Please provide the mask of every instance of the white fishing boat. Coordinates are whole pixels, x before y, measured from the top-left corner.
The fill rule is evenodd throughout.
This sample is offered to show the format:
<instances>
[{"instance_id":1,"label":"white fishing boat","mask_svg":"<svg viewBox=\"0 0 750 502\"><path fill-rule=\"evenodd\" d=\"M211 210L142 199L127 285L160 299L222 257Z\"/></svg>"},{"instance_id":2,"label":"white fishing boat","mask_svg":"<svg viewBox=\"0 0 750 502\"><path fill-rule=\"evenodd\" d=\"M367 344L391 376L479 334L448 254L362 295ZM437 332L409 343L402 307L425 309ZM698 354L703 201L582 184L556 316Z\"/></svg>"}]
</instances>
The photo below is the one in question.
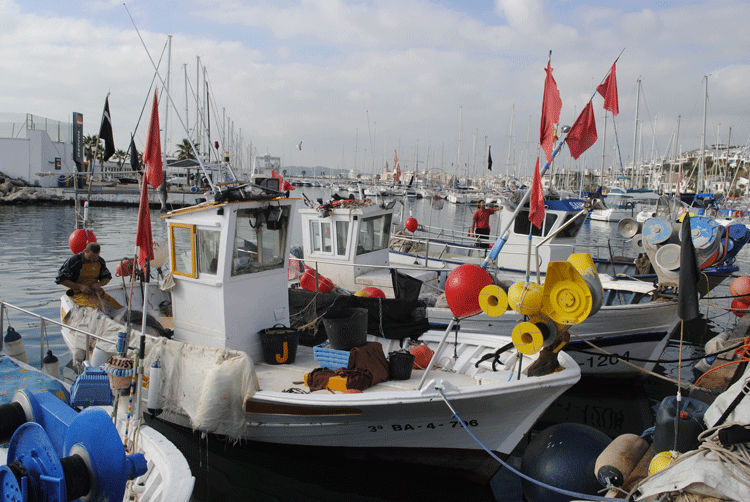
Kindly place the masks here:
<instances>
[{"instance_id":1,"label":"white fishing boat","mask_svg":"<svg viewBox=\"0 0 750 502\"><path fill-rule=\"evenodd\" d=\"M101 368L87 365L72 383L61 379L58 360L49 352L41 370L26 363L26 345L22 338L6 344L0 356L0 420L2 424L0 436L0 497L4 500L57 500L56 496L67 493L67 500L164 502L186 502L190 500L194 483L190 468L183 454L161 434L129 413L128 395L121 396L113 403L109 375ZM8 318L9 310L23 312L34 323L34 319L53 326L56 322L0 301L0 319ZM40 347L29 346L28 350L40 351ZM8 335L16 332L8 325ZM40 343L48 344L43 336Z\"/></svg>"},{"instance_id":2,"label":"white fishing boat","mask_svg":"<svg viewBox=\"0 0 750 502\"><path fill-rule=\"evenodd\" d=\"M519 355L509 335L462 333L455 339L448 331L428 330L415 340L367 335L366 346L382 362L388 354L417 345L435 353L426 367L413 370L407 379L388 379L360 389L353 387L362 375L377 370L355 365L343 380L328 380L328 388L319 390L310 386L321 367L320 350L280 339L276 348L264 346L263 335L279 324L289 326L288 274L289 236L295 215L295 200L255 186L238 185L216 192L215 199L191 208L169 212L164 218L168 228L170 261L166 280L157 288L129 288L111 282L104 290L122 304L142 305L141 291L145 291L147 310L164 328L172 328L170 339L146 337L145 360L147 368L159 359L161 367L158 390L160 415L155 420L167 427L182 427L235 440L320 447L338 447L392 458L396 451L416 462L429 456L463 452L483 453L482 445L507 456L546 408L581 377L579 366L563 351L555 355L559 370L533 377L528 371L539 355ZM124 327L99 310L78 305L68 294L61 297L62 321L110 338ZM70 349L79 354L90 351L85 339L63 327L62 334ZM450 407L459 412L474 438L463 429ZM333 236L322 229L321 242L337 243ZM382 241L387 246L387 228L383 228ZM347 249L356 252L353 242ZM130 340L139 338L135 330Z\"/></svg>"},{"instance_id":3,"label":"white fishing boat","mask_svg":"<svg viewBox=\"0 0 750 502\"><path fill-rule=\"evenodd\" d=\"M445 329L454 316L444 301L434 302L444 288L447 276L461 264L481 264L487 251L475 246L473 241L462 245L450 244L445 240L412 239L408 230L392 236L390 232L393 210L370 203L364 207L362 201L338 201L315 208L300 208L304 262L341 289L353 293L376 287L389 299L396 298L393 268L421 283L421 291L427 302L425 316L432 329ZM599 277L603 290L602 308L572 328L568 351L584 373L605 376L635 375L654 368L679 320L673 294L660 294L652 282L613 277L603 274ZM547 201L546 224L532 237L533 261L540 263L540 273L545 273L550 261L566 261L575 250L575 238L585 218L583 201ZM509 285L524 280L529 238L528 210L520 213L496 266L489 267L497 282L507 289ZM509 335L524 316L510 310L500 317L494 317L482 312L460 320L457 327L461 333L493 333ZM415 329L413 316L399 315L400 308L386 303L372 307L387 310L388 322L395 324L400 316L408 329ZM332 294L317 299L322 310L341 298ZM302 292L291 291L290 295L301 296L297 308L301 308L312 300ZM554 324L544 320L534 319L543 330L555 329ZM502 215L506 221L512 214L509 206ZM367 306L368 300L358 299L358 306ZM432 257L425 262L425 250Z\"/></svg>"}]
</instances>

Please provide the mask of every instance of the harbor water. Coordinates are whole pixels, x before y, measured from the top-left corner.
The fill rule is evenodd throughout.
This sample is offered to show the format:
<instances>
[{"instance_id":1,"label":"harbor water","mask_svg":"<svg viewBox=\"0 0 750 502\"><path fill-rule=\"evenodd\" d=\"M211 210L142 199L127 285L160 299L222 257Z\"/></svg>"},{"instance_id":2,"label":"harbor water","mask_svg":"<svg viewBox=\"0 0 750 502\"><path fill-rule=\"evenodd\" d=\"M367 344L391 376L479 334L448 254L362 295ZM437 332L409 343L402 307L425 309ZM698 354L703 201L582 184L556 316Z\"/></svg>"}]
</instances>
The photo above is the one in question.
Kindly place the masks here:
<instances>
[{"instance_id":1,"label":"harbor water","mask_svg":"<svg viewBox=\"0 0 750 502\"><path fill-rule=\"evenodd\" d=\"M343 461L315 452L291 452L281 448L252 451L227 442L223 451L211 450L201 437L186 433L181 437L171 437L185 453L197 479L193 498L197 501L230 500L398 500L403 497L418 500L521 500L520 481L514 474L501 469L489 487L474 485L471 480L452 480L444 474L370 462L365 458L358 462ZM59 267L70 254L68 238L74 229L75 209L66 205L0 206L0 250L0 299L55 320L59 318L59 298L65 289L53 283ZM638 434L653 425L654 407L662 398L676 392L675 384L653 377L634 381L586 380L577 384L552 405L536 426L535 431L558 422L578 422L598 428L612 437L627 432ZM661 357L665 361L656 367L659 374L675 379L681 373L685 380L694 362L687 359L700 356L704 343L721 331L731 329L738 317L725 309L729 303L729 278L701 303L702 318L685 324L683 333L683 370L679 369L679 333L673 339ZM114 274L117 261L135 255L135 232L138 209L126 207L94 207L89 210L88 229L94 232L110 269ZM412 216L422 225L447 227L458 232L468 232L474 207L446 202L439 211L428 199L397 202L397 224ZM629 242L618 235L616 223L586 221L577 239L578 250L601 256L633 255ZM39 323L8 310L3 320L5 328L12 326L28 341L26 346L37 346L40 335ZM46 326L50 349L65 363L66 348L56 326ZM153 239L166 241L166 227L158 210L151 209ZM325 188L299 188L290 194L301 197L303 192L311 199L328 199L331 195ZM738 275L750 275L750 257L744 248L737 257ZM301 231L296 220L291 245L301 245ZM500 230L499 214L489 219L493 235ZM29 363L38 365L43 353L28 353ZM410 486L426 492L416 497L408 492Z\"/></svg>"}]
</instances>

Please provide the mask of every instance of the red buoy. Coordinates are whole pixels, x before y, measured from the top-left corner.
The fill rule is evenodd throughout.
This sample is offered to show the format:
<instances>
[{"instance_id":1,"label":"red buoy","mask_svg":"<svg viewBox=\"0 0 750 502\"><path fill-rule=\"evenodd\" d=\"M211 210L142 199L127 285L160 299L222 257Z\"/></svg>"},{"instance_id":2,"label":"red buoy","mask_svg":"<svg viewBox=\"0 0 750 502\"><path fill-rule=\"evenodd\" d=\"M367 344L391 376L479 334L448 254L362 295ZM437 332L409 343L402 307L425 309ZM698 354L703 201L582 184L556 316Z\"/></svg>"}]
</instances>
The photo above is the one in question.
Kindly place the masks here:
<instances>
[{"instance_id":1,"label":"red buoy","mask_svg":"<svg viewBox=\"0 0 750 502\"><path fill-rule=\"evenodd\" d=\"M416 219L412 217L411 217L406 220L405 224L405 228L410 232L414 233L416 231L418 227L418 223Z\"/></svg>"},{"instance_id":2,"label":"red buoy","mask_svg":"<svg viewBox=\"0 0 750 502\"><path fill-rule=\"evenodd\" d=\"M747 313L744 311L750 308L750 304L744 302L737 298L734 298L731 303L731 307L734 314L738 317L742 317Z\"/></svg>"},{"instance_id":3,"label":"red buoy","mask_svg":"<svg viewBox=\"0 0 750 502\"><path fill-rule=\"evenodd\" d=\"M413 369L425 369L429 364L435 352L426 345L422 344L416 346L412 348L409 352L415 356L415 360L413 364Z\"/></svg>"},{"instance_id":4,"label":"red buoy","mask_svg":"<svg viewBox=\"0 0 750 502\"><path fill-rule=\"evenodd\" d=\"M74 255L83 251L89 242L97 242L96 236L94 234L91 230L83 229L77 229L70 234L69 239L69 246Z\"/></svg>"},{"instance_id":5,"label":"red buoy","mask_svg":"<svg viewBox=\"0 0 750 502\"><path fill-rule=\"evenodd\" d=\"M462 264L451 272L448 277L445 284L445 290L446 300L453 315L459 318L465 317L477 314L482 311L478 298L482 290L485 286L493 284L492 278L488 272L479 265L469 264Z\"/></svg>"},{"instance_id":6,"label":"red buoy","mask_svg":"<svg viewBox=\"0 0 750 502\"><path fill-rule=\"evenodd\" d=\"M309 291L316 291L315 276L315 271L311 268L306 270L300 279L300 287ZM329 293L334 286L331 280L319 274L318 275L318 282L317 291L323 293Z\"/></svg>"},{"instance_id":7,"label":"red buoy","mask_svg":"<svg viewBox=\"0 0 750 502\"><path fill-rule=\"evenodd\" d=\"M750 303L750 277L744 276L743 277L739 277L733 280L730 285L730 293L736 299L746 303Z\"/></svg>"},{"instance_id":8,"label":"red buoy","mask_svg":"<svg viewBox=\"0 0 750 502\"><path fill-rule=\"evenodd\" d=\"M131 275L133 266L133 259L123 259L117 264L116 269L116 277L128 277Z\"/></svg>"},{"instance_id":9,"label":"red buoy","mask_svg":"<svg viewBox=\"0 0 750 502\"><path fill-rule=\"evenodd\" d=\"M362 289L363 294L364 292L368 297L377 298L386 298L385 293L380 289L376 287L366 287Z\"/></svg>"}]
</instances>

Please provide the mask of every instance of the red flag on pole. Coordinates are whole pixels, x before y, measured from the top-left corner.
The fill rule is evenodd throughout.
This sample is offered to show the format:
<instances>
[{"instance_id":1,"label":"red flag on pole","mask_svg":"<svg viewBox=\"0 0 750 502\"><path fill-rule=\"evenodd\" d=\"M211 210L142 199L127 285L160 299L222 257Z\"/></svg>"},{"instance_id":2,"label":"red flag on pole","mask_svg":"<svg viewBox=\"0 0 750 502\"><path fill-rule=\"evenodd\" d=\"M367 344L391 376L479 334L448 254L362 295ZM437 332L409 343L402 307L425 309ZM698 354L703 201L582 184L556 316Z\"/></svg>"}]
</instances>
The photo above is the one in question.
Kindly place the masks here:
<instances>
[{"instance_id":1,"label":"red flag on pole","mask_svg":"<svg viewBox=\"0 0 750 502\"><path fill-rule=\"evenodd\" d=\"M559 118L562 106L560 94L557 88L556 82L552 76L552 69L549 60L548 65L545 69L546 75L544 89L541 124L540 127L540 144L546 155L547 162L551 162L554 146L555 124L559 123Z\"/></svg>"},{"instance_id":2,"label":"red flag on pole","mask_svg":"<svg viewBox=\"0 0 750 502\"><path fill-rule=\"evenodd\" d=\"M150 212L148 194L148 185L145 181L142 185L138 216L136 239L136 244L139 248L139 263L145 268L145 259L154 260L152 231L151 227Z\"/></svg>"},{"instance_id":3,"label":"red flag on pole","mask_svg":"<svg viewBox=\"0 0 750 502\"><path fill-rule=\"evenodd\" d=\"M545 207L543 195L543 189L539 165L539 157L537 157L534 175L531 189L530 202L529 219L534 226L541 228L545 215Z\"/></svg>"},{"instance_id":4,"label":"red flag on pole","mask_svg":"<svg viewBox=\"0 0 750 502\"><path fill-rule=\"evenodd\" d=\"M159 187L163 182L162 155L160 141L160 131L157 95L157 91L155 90L150 121L149 124L147 141L143 153L143 161L147 165L144 180L155 189Z\"/></svg>"},{"instance_id":5,"label":"red flag on pole","mask_svg":"<svg viewBox=\"0 0 750 502\"><path fill-rule=\"evenodd\" d=\"M295 190L295 187L292 185L274 170L272 170L272 177L279 180L280 186L280 191L286 191Z\"/></svg>"},{"instance_id":6,"label":"red flag on pole","mask_svg":"<svg viewBox=\"0 0 750 502\"><path fill-rule=\"evenodd\" d=\"M603 109L613 112L611 113L616 116L619 112L618 96L615 69L616 62L614 62L610 72L602 84L597 87L597 91L604 97Z\"/></svg>"},{"instance_id":7,"label":"red flag on pole","mask_svg":"<svg viewBox=\"0 0 750 502\"><path fill-rule=\"evenodd\" d=\"M394 156L395 176L395 182L399 182L400 181L401 173L400 166L398 162L397 152L398 151L394 150Z\"/></svg>"},{"instance_id":8,"label":"red flag on pole","mask_svg":"<svg viewBox=\"0 0 750 502\"><path fill-rule=\"evenodd\" d=\"M574 159L578 159L582 153L595 143L597 136L596 127L592 104L590 100L571 128L565 140L568 146L570 153Z\"/></svg>"}]
</instances>

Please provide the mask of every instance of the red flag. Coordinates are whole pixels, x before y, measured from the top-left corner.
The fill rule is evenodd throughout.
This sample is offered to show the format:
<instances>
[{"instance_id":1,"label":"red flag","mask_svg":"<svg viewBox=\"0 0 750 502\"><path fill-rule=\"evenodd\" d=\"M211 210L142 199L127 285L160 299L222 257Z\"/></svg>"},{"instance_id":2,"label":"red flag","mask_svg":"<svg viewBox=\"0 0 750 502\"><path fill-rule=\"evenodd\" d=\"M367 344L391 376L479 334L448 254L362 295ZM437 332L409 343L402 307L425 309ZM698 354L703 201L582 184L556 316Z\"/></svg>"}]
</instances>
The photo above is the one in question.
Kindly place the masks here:
<instances>
[{"instance_id":1,"label":"red flag","mask_svg":"<svg viewBox=\"0 0 750 502\"><path fill-rule=\"evenodd\" d=\"M543 189L539 165L539 156L537 159L531 189L530 202L529 219L534 226L541 228L545 215L545 208L543 194Z\"/></svg>"},{"instance_id":2,"label":"red flag","mask_svg":"<svg viewBox=\"0 0 750 502\"><path fill-rule=\"evenodd\" d=\"M612 112L612 114L616 116L619 112L618 96L615 69L615 64L614 62L609 74L601 85L597 86L597 90L604 98L603 108Z\"/></svg>"},{"instance_id":3,"label":"red flag","mask_svg":"<svg viewBox=\"0 0 750 502\"><path fill-rule=\"evenodd\" d=\"M295 190L295 187L288 182L280 175L274 170L272 170L272 177L279 180L280 186L280 191L286 191Z\"/></svg>"},{"instance_id":4,"label":"red flag","mask_svg":"<svg viewBox=\"0 0 750 502\"><path fill-rule=\"evenodd\" d=\"M596 127L592 104L592 101L589 102L574 123L565 140L568 146L570 153L574 159L578 159L582 153L595 143L597 136Z\"/></svg>"},{"instance_id":5,"label":"red flag","mask_svg":"<svg viewBox=\"0 0 750 502\"><path fill-rule=\"evenodd\" d=\"M148 193L148 185L145 181L142 185L138 217L136 239L136 244L139 248L139 263L145 267L145 259L154 260L153 244Z\"/></svg>"},{"instance_id":6,"label":"red flag","mask_svg":"<svg viewBox=\"0 0 750 502\"><path fill-rule=\"evenodd\" d=\"M398 162L397 152L398 151L394 150L394 156L395 176L395 182L399 182L400 181L401 173L400 166Z\"/></svg>"},{"instance_id":7,"label":"red flag","mask_svg":"<svg viewBox=\"0 0 750 502\"><path fill-rule=\"evenodd\" d=\"M548 60L548 65L545 70L546 74L542 110L542 115L540 129L540 144L546 155L547 161L551 163L554 144L555 126L559 121L562 103L556 83L552 75L552 69Z\"/></svg>"},{"instance_id":8,"label":"red flag","mask_svg":"<svg viewBox=\"0 0 750 502\"><path fill-rule=\"evenodd\" d=\"M144 181L148 182L154 189L158 188L163 182L162 157L160 142L159 120L157 94L156 89L155 91L150 121L149 124L147 141L143 153L143 160L147 167L144 176Z\"/></svg>"}]
</instances>

